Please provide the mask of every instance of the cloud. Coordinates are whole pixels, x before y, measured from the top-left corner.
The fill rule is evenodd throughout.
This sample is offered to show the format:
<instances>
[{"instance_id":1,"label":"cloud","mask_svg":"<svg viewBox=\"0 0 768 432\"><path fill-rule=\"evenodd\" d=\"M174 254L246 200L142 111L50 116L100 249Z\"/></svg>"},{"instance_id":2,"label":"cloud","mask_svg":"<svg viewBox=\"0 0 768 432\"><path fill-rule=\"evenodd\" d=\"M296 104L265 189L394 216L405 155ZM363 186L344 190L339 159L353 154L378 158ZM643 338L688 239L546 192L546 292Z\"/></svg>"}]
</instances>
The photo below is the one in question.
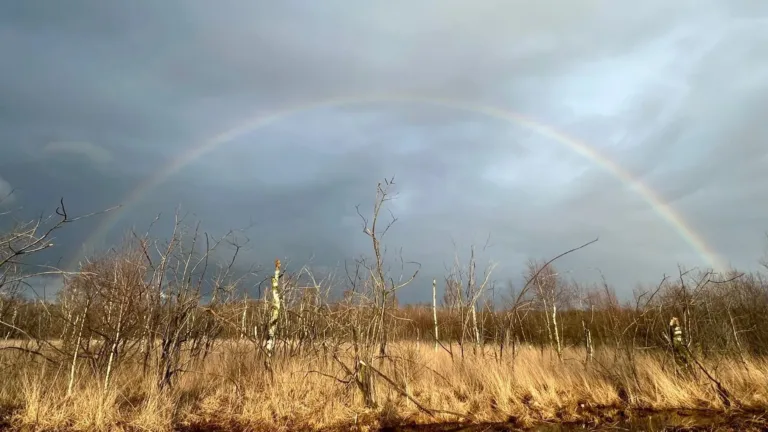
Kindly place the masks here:
<instances>
[{"instance_id":1,"label":"cloud","mask_svg":"<svg viewBox=\"0 0 768 432\"><path fill-rule=\"evenodd\" d=\"M54 157L60 154L73 154L82 156L88 159L92 162L100 165L110 163L113 159L112 153L101 147L95 145L89 142L69 141L62 141L58 142L51 142L44 146L42 150L43 154L48 157Z\"/></svg>"},{"instance_id":2,"label":"cloud","mask_svg":"<svg viewBox=\"0 0 768 432\"><path fill-rule=\"evenodd\" d=\"M24 283L26 290L26 294L31 297L40 298L51 300L55 299L58 293L64 286L64 277L59 275L39 275L35 276L31 276L24 279Z\"/></svg>"},{"instance_id":3,"label":"cloud","mask_svg":"<svg viewBox=\"0 0 768 432\"><path fill-rule=\"evenodd\" d=\"M23 192L23 205L33 214L68 196L72 207L91 212L119 203L147 179L166 171L213 137L270 112L335 98L385 94L406 94L460 101L518 112L591 146L650 188L716 250L741 268L753 268L762 252L761 237L768 212L767 130L762 115L768 108L768 12L763 2L717 0L581 2L498 0L479 3L465 0L366 2L331 0L321 6L304 2L159 2L93 5L84 0L42 9L23 4L0 5L0 55L7 68L0 68L0 138L5 156L0 164L4 176ZM218 232L254 221L251 261L314 256L315 265L330 267L369 248L356 220L355 204L370 205L377 180L395 175L402 199L391 204L399 219L387 244L424 264L427 284L453 257L452 238L466 252L469 243L483 244L490 232L493 246L485 252L501 263L498 278L518 276L525 258L550 256L600 235L600 242L561 262L577 278L596 280L596 266L627 295L636 281L653 281L680 262L691 267L705 262L660 215L629 187L589 160L519 124L464 111L413 102L379 102L301 110L238 136L192 163L141 197L110 231L115 239L126 227L147 225L156 214L181 204ZM99 219L68 228L76 246L103 222ZM62 163L65 155L77 157L82 167ZM405 297L420 299L419 289Z\"/></svg>"},{"instance_id":4,"label":"cloud","mask_svg":"<svg viewBox=\"0 0 768 432\"><path fill-rule=\"evenodd\" d=\"M13 203L16 198L12 191L14 191L10 183L5 180L0 176L0 206L8 205Z\"/></svg>"}]
</instances>

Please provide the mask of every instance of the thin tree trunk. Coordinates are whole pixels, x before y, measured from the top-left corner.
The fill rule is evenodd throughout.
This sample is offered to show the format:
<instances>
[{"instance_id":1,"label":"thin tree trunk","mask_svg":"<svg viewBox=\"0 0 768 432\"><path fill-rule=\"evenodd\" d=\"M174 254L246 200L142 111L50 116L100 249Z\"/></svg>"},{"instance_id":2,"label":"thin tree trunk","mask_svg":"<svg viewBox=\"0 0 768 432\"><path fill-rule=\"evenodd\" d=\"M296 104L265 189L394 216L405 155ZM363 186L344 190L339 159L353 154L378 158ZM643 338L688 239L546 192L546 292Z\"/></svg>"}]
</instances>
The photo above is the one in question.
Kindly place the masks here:
<instances>
[{"instance_id":1,"label":"thin tree trunk","mask_svg":"<svg viewBox=\"0 0 768 432\"><path fill-rule=\"evenodd\" d=\"M729 318L730 326L733 338L742 363L746 366L746 362L741 344L739 339L738 334L732 313L729 306L726 308Z\"/></svg>"},{"instance_id":2,"label":"thin tree trunk","mask_svg":"<svg viewBox=\"0 0 768 432\"><path fill-rule=\"evenodd\" d=\"M439 343L439 336L437 314L436 291L436 279L433 279L432 288L432 305L433 313L434 335L435 340L434 343L434 350L437 351Z\"/></svg>"},{"instance_id":3,"label":"thin tree trunk","mask_svg":"<svg viewBox=\"0 0 768 432\"><path fill-rule=\"evenodd\" d=\"M81 318L80 327L76 340L73 354L67 391L67 397L71 396L73 389L75 377L76 366L77 358L79 351L80 343L88 309L89 305L86 305Z\"/></svg>"},{"instance_id":4,"label":"thin tree trunk","mask_svg":"<svg viewBox=\"0 0 768 432\"><path fill-rule=\"evenodd\" d=\"M124 303L125 302L121 301L120 307L118 315L118 320L115 337L109 356L108 361L105 378L104 385L104 391L106 392L108 388L112 370L114 360L117 354L118 349L118 345L120 341L122 326L124 311Z\"/></svg>"},{"instance_id":5,"label":"thin tree trunk","mask_svg":"<svg viewBox=\"0 0 768 432\"><path fill-rule=\"evenodd\" d=\"M555 303L553 299L552 306L552 322L554 330L554 337L556 345L556 350L559 360L562 360L562 349L557 323L557 309Z\"/></svg>"},{"instance_id":6,"label":"thin tree trunk","mask_svg":"<svg viewBox=\"0 0 768 432\"><path fill-rule=\"evenodd\" d=\"M590 363L593 358L593 347L592 342L591 333L584 320L582 320L582 324L584 333L584 337L586 353L586 363Z\"/></svg>"},{"instance_id":7,"label":"thin tree trunk","mask_svg":"<svg viewBox=\"0 0 768 432\"><path fill-rule=\"evenodd\" d=\"M478 324L476 308L476 303L477 302L473 301L471 307L471 314L473 325L473 329L475 341L475 354L480 344L480 332Z\"/></svg>"},{"instance_id":8,"label":"thin tree trunk","mask_svg":"<svg viewBox=\"0 0 768 432\"><path fill-rule=\"evenodd\" d=\"M380 336L379 355L383 358L386 354L386 348L388 337L387 327L385 323L387 304L387 294L384 290L386 289L382 282L382 301L380 313L379 318L380 332Z\"/></svg>"},{"instance_id":9,"label":"thin tree trunk","mask_svg":"<svg viewBox=\"0 0 768 432\"><path fill-rule=\"evenodd\" d=\"M272 311L268 329L268 337L266 347L267 355L271 357L274 351L275 341L282 304L281 303L281 294L279 289L280 265L279 259L275 261L275 270L271 285L272 293Z\"/></svg>"},{"instance_id":10,"label":"thin tree trunk","mask_svg":"<svg viewBox=\"0 0 768 432\"><path fill-rule=\"evenodd\" d=\"M244 306L242 315L241 320L240 338L243 339L246 337L246 321L248 309L248 304L247 297L246 295L244 302Z\"/></svg>"}]
</instances>

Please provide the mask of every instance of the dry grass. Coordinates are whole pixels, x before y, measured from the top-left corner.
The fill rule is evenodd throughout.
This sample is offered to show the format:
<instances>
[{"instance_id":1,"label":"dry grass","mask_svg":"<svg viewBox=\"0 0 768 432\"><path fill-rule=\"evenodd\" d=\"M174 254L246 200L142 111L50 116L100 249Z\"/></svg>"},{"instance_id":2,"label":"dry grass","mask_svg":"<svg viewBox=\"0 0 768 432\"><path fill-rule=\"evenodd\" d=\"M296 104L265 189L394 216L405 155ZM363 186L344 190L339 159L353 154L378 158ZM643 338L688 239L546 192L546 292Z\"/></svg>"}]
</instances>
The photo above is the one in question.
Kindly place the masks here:
<instances>
[{"instance_id":1,"label":"dry grass","mask_svg":"<svg viewBox=\"0 0 768 432\"><path fill-rule=\"evenodd\" d=\"M311 354L275 361L274 381L270 380L263 364L246 344L225 344L203 362L190 368L171 392L159 393L153 381L128 364L118 370L113 387L103 392L101 379L81 368L73 397L66 398L67 370L40 363L3 371L6 378L0 381L0 404L14 408L8 419L13 426L31 430L168 430L194 424L214 424L258 430L293 430L346 429L355 424L362 429L376 429L382 425L458 421L457 415L441 413L433 420L381 379L377 381L378 409L366 409L355 385L345 385L331 377L345 378L332 359ZM669 360L662 355L644 354L636 358L634 374L630 362L609 352L598 352L593 364L585 368L582 351L567 349L562 363L550 352L532 348L521 348L513 364L507 354L500 362L494 352L487 348L484 354L452 359L446 352L404 342L392 346L392 360L381 366L382 371L423 405L432 409L459 413L476 422L500 422L514 420L520 426L548 420L573 421L594 418L598 413L618 409L725 409L708 380L702 376L676 374ZM768 361L760 358L745 361L718 360L707 363L742 408L768 408ZM4 354L6 359L18 354Z\"/></svg>"}]
</instances>

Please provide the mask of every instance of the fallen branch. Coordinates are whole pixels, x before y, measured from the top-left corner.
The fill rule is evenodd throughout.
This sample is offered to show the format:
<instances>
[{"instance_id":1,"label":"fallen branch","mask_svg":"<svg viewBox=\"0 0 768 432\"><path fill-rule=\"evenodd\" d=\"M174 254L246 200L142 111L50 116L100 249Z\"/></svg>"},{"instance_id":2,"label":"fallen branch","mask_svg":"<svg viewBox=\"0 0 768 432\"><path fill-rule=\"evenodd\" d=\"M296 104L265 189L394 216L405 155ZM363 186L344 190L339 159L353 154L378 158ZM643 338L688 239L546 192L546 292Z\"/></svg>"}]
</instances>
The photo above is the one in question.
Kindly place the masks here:
<instances>
[{"instance_id":1,"label":"fallen branch","mask_svg":"<svg viewBox=\"0 0 768 432\"><path fill-rule=\"evenodd\" d=\"M462 418L471 419L471 415L461 414L454 412L427 408L421 404L412 396L406 391L400 388L394 381L372 366L360 361L361 364L369 368L388 383L399 393L415 404L419 409L431 417L435 419L435 413L440 413L452 415Z\"/></svg>"}]
</instances>

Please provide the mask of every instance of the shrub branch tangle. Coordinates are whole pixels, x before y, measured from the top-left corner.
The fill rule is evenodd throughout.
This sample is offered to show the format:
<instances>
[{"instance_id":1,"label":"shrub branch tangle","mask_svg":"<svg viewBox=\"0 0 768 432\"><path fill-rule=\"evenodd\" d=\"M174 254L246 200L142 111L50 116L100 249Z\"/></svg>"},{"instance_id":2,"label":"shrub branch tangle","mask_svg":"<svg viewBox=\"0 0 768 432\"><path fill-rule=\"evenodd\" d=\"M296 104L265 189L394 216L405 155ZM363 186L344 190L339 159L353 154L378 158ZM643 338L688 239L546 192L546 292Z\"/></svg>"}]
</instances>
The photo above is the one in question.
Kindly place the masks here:
<instances>
[{"instance_id":1,"label":"shrub branch tangle","mask_svg":"<svg viewBox=\"0 0 768 432\"><path fill-rule=\"evenodd\" d=\"M659 409L703 406L713 409L748 409L768 406L768 397L753 386L768 382L768 282L761 273L719 275L707 270L682 270L653 286L636 288L633 300L621 303L608 283L584 285L568 279L554 267L557 259L588 247L595 239L546 261L529 260L521 288L509 284L499 300L491 301L500 290L492 279L493 263L477 274L478 251L472 246L465 264L457 257L446 277L431 276L432 303L398 305L397 293L416 280L420 266L389 255L382 241L397 218L383 219L395 184L389 179L379 184L370 216L358 209L373 255L347 262L341 272L320 274L276 260L273 268L244 267L237 262L249 240L238 230L216 239L178 215L169 239L162 241L147 233L130 233L119 246L86 261L75 274L31 266L27 258L51 246L53 233L71 221L62 203L55 217L15 226L0 237L0 325L2 329L0 402L11 409L10 420L22 426L45 420L50 427L111 427L119 423L161 430L202 416L221 423L233 419L268 429L398 421L501 420L511 417L530 422L562 418L562 407L573 406L572 417L586 416L584 405ZM63 276L65 283L53 301L24 294L26 281L33 276ZM301 408L313 395L319 399L338 398L343 408ZM53 407L84 418L78 423L54 413ZM432 348L420 350L421 338L432 337ZM203 407L215 400L220 408L206 412ZM182 400L198 398L194 404L179 409ZM98 406L77 411L85 400ZM441 305L436 294L441 287L445 293ZM291 413L281 411L286 404L294 407Z\"/></svg>"}]
</instances>

